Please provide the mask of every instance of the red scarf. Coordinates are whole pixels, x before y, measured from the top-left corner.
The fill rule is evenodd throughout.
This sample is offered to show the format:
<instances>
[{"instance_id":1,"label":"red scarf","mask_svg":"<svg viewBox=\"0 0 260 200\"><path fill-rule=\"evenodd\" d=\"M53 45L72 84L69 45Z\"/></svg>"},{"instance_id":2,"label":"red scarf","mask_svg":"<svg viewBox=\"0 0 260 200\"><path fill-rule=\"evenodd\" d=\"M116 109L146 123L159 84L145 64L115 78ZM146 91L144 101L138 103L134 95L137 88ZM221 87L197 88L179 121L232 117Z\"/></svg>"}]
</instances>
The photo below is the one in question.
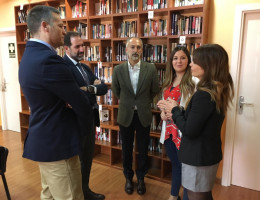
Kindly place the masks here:
<instances>
[{"instance_id":1,"label":"red scarf","mask_svg":"<svg viewBox=\"0 0 260 200\"><path fill-rule=\"evenodd\" d=\"M178 129L176 125L174 124L173 120L167 120L166 123L165 140L171 137L169 136L172 135L172 140L175 144L177 148L178 150L180 146L181 139L182 138L178 137ZM166 100L168 98L174 99L178 104L180 103L181 95L181 94L180 90L179 85L175 87L169 86L164 92L164 99Z\"/></svg>"}]
</instances>

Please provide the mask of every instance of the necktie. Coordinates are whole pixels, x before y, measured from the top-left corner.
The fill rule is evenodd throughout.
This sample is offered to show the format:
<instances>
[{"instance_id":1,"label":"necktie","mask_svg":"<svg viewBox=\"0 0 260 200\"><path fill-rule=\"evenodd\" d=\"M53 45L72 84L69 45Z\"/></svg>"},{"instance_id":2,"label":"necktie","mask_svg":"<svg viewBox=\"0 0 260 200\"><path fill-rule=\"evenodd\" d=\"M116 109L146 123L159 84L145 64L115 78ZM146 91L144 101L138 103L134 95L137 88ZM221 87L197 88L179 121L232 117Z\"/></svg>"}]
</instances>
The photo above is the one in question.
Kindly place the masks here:
<instances>
[{"instance_id":1,"label":"necktie","mask_svg":"<svg viewBox=\"0 0 260 200\"><path fill-rule=\"evenodd\" d=\"M76 65L84 80L86 84L86 85L90 85L90 83L87 72L86 72L80 63L77 63Z\"/></svg>"}]
</instances>

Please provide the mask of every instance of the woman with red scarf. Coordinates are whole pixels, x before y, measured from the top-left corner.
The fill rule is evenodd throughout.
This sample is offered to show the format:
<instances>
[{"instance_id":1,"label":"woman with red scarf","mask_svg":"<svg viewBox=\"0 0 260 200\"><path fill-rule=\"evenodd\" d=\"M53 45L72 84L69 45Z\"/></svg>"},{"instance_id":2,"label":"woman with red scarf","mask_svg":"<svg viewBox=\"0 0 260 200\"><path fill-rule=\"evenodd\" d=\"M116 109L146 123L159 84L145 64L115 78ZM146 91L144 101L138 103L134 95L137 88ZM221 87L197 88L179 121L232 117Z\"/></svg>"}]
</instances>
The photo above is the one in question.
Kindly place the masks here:
<instances>
[{"instance_id":1,"label":"woman with red scarf","mask_svg":"<svg viewBox=\"0 0 260 200\"><path fill-rule=\"evenodd\" d=\"M177 102L182 106L184 106L187 99L194 93L195 87L195 82L192 78L189 65L191 61L190 53L185 47L179 46L174 49L171 54L166 70L164 82L162 88L163 93L162 95L164 100L167 100L168 98L173 99ZM178 129L178 127L174 124L173 120L167 120L165 110L161 109L161 118L163 121L160 142L164 143L167 154L171 161L172 167L172 179L171 194L168 200L180 200L179 194L179 190L181 185L181 163L180 163L177 155L181 140L181 133ZM184 200L187 199L187 197L183 197Z\"/></svg>"}]
</instances>

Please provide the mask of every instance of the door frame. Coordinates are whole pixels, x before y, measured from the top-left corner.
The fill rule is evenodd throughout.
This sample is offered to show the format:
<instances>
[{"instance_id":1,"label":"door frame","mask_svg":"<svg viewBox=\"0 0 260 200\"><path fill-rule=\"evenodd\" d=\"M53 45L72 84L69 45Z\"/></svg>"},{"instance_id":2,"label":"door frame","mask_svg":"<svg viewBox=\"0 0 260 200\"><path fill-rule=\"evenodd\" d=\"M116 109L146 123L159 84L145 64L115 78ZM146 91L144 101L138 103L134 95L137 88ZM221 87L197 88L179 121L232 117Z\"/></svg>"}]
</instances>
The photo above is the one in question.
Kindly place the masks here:
<instances>
[{"instance_id":1,"label":"door frame","mask_svg":"<svg viewBox=\"0 0 260 200\"><path fill-rule=\"evenodd\" d=\"M0 90L0 103L1 111L0 115L1 113L2 125L2 130L6 130L7 128L7 119L6 106L5 97L5 93L1 91L1 87ZM3 36L9 35L11 36L15 35L15 28L0 28L0 37ZM0 84L1 84L4 78L3 75L3 67L1 63L0 64Z\"/></svg>"},{"instance_id":2,"label":"door frame","mask_svg":"<svg viewBox=\"0 0 260 200\"><path fill-rule=\"evenodd\" d=\"M257 12L260 12L260 3L254 3L250 4L240 5L236 6L234 25L233 43L232 50L232 54L230 72L234 82L234 96L232 104L227 112L226 130L225 143L223 163L223 169L221 185L225 186L229 186L231 185L233 157L235 135L236 115L237 112L239 84L241 68L241 59L243 46L243 42L242 40L244 33L243 31L245 19L245 14Z\"/></svg>"}]
</instances>

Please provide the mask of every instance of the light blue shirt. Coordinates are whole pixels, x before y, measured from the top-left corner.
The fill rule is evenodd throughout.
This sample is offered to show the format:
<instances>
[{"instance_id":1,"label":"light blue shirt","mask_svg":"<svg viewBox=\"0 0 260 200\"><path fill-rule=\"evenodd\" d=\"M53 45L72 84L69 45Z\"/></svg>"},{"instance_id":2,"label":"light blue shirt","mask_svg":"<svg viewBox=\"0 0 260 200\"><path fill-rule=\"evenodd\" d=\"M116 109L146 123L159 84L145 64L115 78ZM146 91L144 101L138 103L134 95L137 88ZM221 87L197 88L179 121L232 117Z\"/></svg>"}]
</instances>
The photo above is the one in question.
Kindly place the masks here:
<instances>
[{"instance_id":1,"label":"light blue shirt","mask_svg":"<svg viewBox=\"0 0 260 200\"><path fill-rule=\"evenodd\" d=\"M135 94L136 94L136 93L138 82L140 70L140 65L141 61L140 61L136 64L133 66L131 66L131 65L128 60L128 66L130 78L133 89Z\"/></svg>"},{"instance_id":2,"label":"light blue shirt","mask_svg":"<svg viewBox=\"0 0 260 200\"><path fill-rule=\"evenodd\" d=\"M38 42L46 46L51 49L51 50L56 52L56 49L46 42L35 38L30 38L30 41Z\"/></svg>"}]
</instances>

